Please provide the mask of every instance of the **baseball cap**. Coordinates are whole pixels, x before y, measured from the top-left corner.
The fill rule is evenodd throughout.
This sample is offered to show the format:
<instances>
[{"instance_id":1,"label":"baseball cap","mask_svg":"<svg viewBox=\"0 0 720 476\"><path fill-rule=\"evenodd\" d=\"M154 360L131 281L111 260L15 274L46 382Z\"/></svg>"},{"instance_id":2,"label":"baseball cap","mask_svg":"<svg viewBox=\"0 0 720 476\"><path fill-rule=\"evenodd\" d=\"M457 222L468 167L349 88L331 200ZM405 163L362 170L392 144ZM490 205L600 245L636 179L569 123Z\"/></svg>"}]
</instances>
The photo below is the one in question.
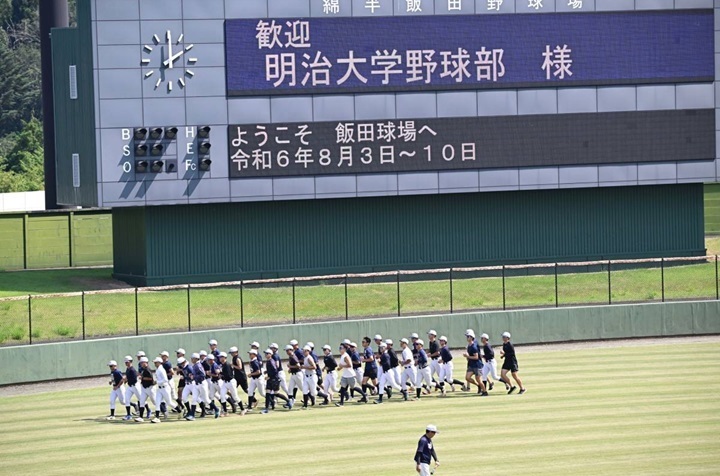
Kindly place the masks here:
<instances>
[{"instance_id":1,"label":"baseball cap","mask_svg":"<svg viewBox=\"0 0 720 476\"><path fill-rule=\"evenodd\" d=\"M294 339L290 341L289 344L294 346L297 345L298 345L298 341Z\"/></svg>"},{"instance_id":2,"label":"baseball cap","mask_svg":"<svg viewBox=\"0 0 720 476\"><path fill-rule=\"evenodd\" d=\"M271 343L269 347L272 349L279 349L279 345L276 343Z\"/></svg>"},{"instance_id":3,"label":"baseball cap","mask_svg":"<svg viewBox=\"0 0 720 476\"><path fill-rule=\"evenodd\" d=\"M250 344L252 346L250 347L255 347L259 348L260 344L256 341L255 341Z\"/></svg>"},{"instance_id":4,"label":"baseball cap","mask_svg":"<svg viewBox=\"0 0 720 476\"><path fill-rule=\"evenodd\" d=\"M489 341L489 335L485 333L484 332L481 336L481 339L488 339Z\"/></svg>"},{"instance_id":5,"label":"baseball cap","mask_svg":"<svg viewBox=\"0 0 720 476\"><path fill-rule=\"evenodd\" d=\"M265 350L265 354L273 354L273 353L272 349L269 348Z\"/></svg>"},{"instance_id":6,"label":"baseball cap","mask_svg":"<svg viewBox=\"0 0 720 476\"><path fill-rule=\"evenodd\" d=\"M439 339L440 341L444 341L447 342L448 340L446 336L440 336Z\"/></svg>"},{"instance_id":7,"label":"baseball cap","mask_svg":"<svg viewBox=\"0 0 720 476\"><path fill-rule=\"evenodd\" d=\"M428 330L428 335L437 336L437 334L435 330L430 330L429 332Z\"/></svg>"},{"instance_id":8,"label":"baseball cap","mask_svg":"<svg viewBox=\"0 0 720 476\"><path fill-rule=\"evenodd\" d=\"M309 346L312 350L315 346L313 342L308 342L307 341L306 346Z\"/></svg>"},{"instance_id":9,"label":"baseball cap","mask_svg":"<svg viewBox=\"0 0 720 476\"><path fill-rule=\"evenodd\" d=\"M215 360L215 355L213 354L209 354L207 357L207 359L211 360Z\"/></svg>"},{"instance_id":10,"label":"baseball cap","mask_svg":"<svg viewBox=\"0 0 720 476\"><path fill-rule=\"evenodd\" d=\"M410 341L406 338L403 338L399 341L402 343L408 344L409 342Z\"/></svg>"},{"instance_id":11,"label":"baseball cap","mask_svg":"<svg viewBox=\"0 0 720 476\"><path fill-rule=\"evenodd\" d=\"M213 339L212 338L209 342L209 345L217 345L217 341Z\"/></svg>"},{"instance_id":12,"label":"baseball cap","mask_svg":"<svg viewBox=\"0 0 720 476\"><path fill-rule=\"evenodd\" d=\"M470 334L474 334L474 330L472 329L467 329L465 332L466 335Z\"/></svg>"},{"instance_id":13,"label":"baseball cap","mask_svg":"<svg viewBox=\"0 0 720 476\"><path fill-rule=\"evenodd\" d=\"M137 352L136 356L138 357L142 357L146 355L144 351L141 350Z\"/></svg>"},{"instance_id":14,"label":"baseball cap","mask_svg":"<svg viewBox=\"0 0 720 476\"><path fill-rule=\"evenodd\" d=\"M426 431L432 432L439 433L439 431L435 425L430 424L426 426Z\"/></svg>"},{"instance_id":15,"label":"baseball cap","mask_svg":"<svg viewBox=\"0 0 720 476\"><path fill-rule=\"evenodd\" d=\"M227 357L227 353L223 352L222 351L219 355L219 357L225 357L225 358Z\"/></svg>"},{"instance_id":16,"label":"baseball cap","mask_svg":"<svg viewBox=\"0 0 720 476\"><path fill-rule=\"evenodd\" d=\"M475 335L474 332L471 330L467 331L465 335L467 336L465 337L473 337L474 339Z\"/></svg>"},{"instance_id":17,"label":"baseball cap","mask_svg":"<svg viewBox=\"0 0 720 476\"><path fill-rule=\"evenodd\" d=\"M287 351L288 350L293 350L293 346L290 344L289 344L285 346L285 350Z\"/></svg>"},{"instance_id":18,"label":"baseball cap","mask_svg":"<svg viewBox=\"0 0 720 476\"><path fill-rule=\"evenodd\" d=\"M199 361L200 355L198 353L194 353L191 355L191 359L198 359Z\"/></svg>"},{"instance_id":19,"label":"baseball cap","mask_svg":"<svg viewBox=\"0 0 720 476\"><path fill-rule=\"evenodd\" d=\"M163 362L161 358L157 357L159 358L156 358L152 361L155 363L161 363Z\"/></svg>"},{"instance_id":20,"label":"baseball cap","mask_svg":"<svg viewBox=\"0 0 720 476\"><path fill-rule=\"evenodd\" d=\"M132 362L133 360L134 359L130 356L125 356L124 359L125 362Z\"/></svg>"},{"instance_id":21,"label":"baseball cap","mask_svg":"<svg viewBox=\"0 0 720 476\"><path fill-rule=\"evenodd\" d=\"M257 351L255 349L251 349L247 352L250 354L254 354L257 355Z\"/></svg>"},{"instance_id":22,"label":"baseball cap","mask_svg":"<svg viewBox=\"0 0 720 476\"><path fill-rule=\"evenodd\" d=\"M382 341L379 345L379 348L386 348L387 346L388 345L383 342Z\"/></svg>"},{"instance_id":23,"label":"baseball cap","mask_svg":"<svg viewBox=\"0 0 720 476\"><path fill-rule=\"evenodd\" d=\"M349 345L351 346L349 347L357 347L357 344L355 342L351 342Z\"/></svg>"},{"instance_id":24,"label":"baseball cap","mask_svg":"<svg viewBox=\"0 0 720 476\"><path fill-rule=\"evenodd\" d=\"M180 365L186 362L186 359L183 357L179 357L177 361L178 365Z\"/></svg>"},{"instance_id":25,"label":"baseball cap","mask_svg":"<svg viewBox=\"0 0 720 476\"><path fill-rule=\"evenodd\" d=\"M412 333L410 336L411 339L415 339L419 338L419 335L416 333Z\"/></svg>"},{"instance_id":26,"label":"baseball cap","mask_svg":"<svg viewBox=\"0 0 720 476\"><path fill-rule=\"evenodd\" d=\"M232 347L230 347L229 352L232 353L238 352L238 348L234 346Z\"/></svg>"},{"instance_id":27,"label":"baseball cap","mask_svg":"<svg viewBox=\"0 0 720 476\"><path fill-rule=\"evenodd\" d=\"M416 344L420 345L424 345L424 341L421 339L417 339Z\"/></svg>"},{"instance_id":28,"label":"baseball cap","mask_svg":"<svg viewBox=\"0 0 720 476\"><path fill-rule=\"evenodd\" d=\"M347 339L342 339L344 340L340 343L347 345L350 345L351 343L351 341L350 340L346 338Z\"/></svg>"},{"instance_id":29,"label":"baseball cap","mask_svg":"<svg viewBox=\"0 0 720 476\"><path fill-rule=\"evenodd\" d=\"M323 346L323 350L332 350L332 347L331 346L326 344L326 345Z\"/></svg>"},{"instance_id":30,"label":"baseball cap","mask_svg":"<svg viewBox=\"0 0 720 476\"><path fill-rule=\"evenodd\" d=\"M141 363L145 363L149 362L149 359L146 357L144 356L139 359L140 364Z\"/></svg>"},{"instance_id":31,"label":"baseball cap","mask_svg":"<svg viewBox=\"0 0 720 476\"><path fill-rule=\"evenodd\" d=\"M163 351L160 353L160 357L161 356L169 357L169 352L167 351Z\"/></svg>"},{"instance_id":32,"label":"baseball cap","mask_svg":"<svg viewBox=\"0 0 720 476\"><path fill-rule=\"evenodd\" d=\"M202 349L199 353L200 356L206 356L208 355L207 351L203 350Z\"/></svg>"},{"instance_id":33,"label":"baseball cap","mask_svg":"<svg viewBox=\"0 0 720 476\"><path fill-rule=\"evenodd\" d=\"M185 349L181 348L180 347L177 351L176 349L176 354L179 353L183 354L183 356L186 352Z\"/></svg>"},{"instance_id":34,"label":"baseball cap","mask_svg":"<svg viewBox=\"0 0 720 476\"><path fill-rule=\"evenodd\" d=\"M375 340L382 340L382 336L380 334L376 334L374 337Z\"/></svg>"},{"instance_id":35,"label":"baseball cap","mask_svg":"<svg viewBox=\"0 0 720 476\"><path fill-rule=\"evenodd\" d=\"M386 339L385 342L385 344L389 346L393 345L393 340L391 339Z\"/></svg>"},{"instance_id":36,"label":"baseball cap","mask_svg":"<svg viewBox=\"0 0 720 476\"><path fill-rule=\"evenodd\" d=\"M108 366L117 366L117 362L113 360L112 360L108 362Z\"/></svg>"},{"instance_id":37,"label":"baseball cap","mask_svg":"<svg viewBox=\"0 0 720 476\"><path fill-rule=\"evenodd\" d=\"M312 351L312 347L308 345L305 345L303 348L304 351L308 351L308 352Z\"/></svg>"},{"instance_id":38,"label":"baseball cap","mask_svg":"<svg viewBox=\"0 0 720 476\"><path fill-rule=\"evenodd\" d=\"M507 332L503 332L502 337L511 338L511 334L510 333L506 331Z\"/></svg>"}]
</instances>

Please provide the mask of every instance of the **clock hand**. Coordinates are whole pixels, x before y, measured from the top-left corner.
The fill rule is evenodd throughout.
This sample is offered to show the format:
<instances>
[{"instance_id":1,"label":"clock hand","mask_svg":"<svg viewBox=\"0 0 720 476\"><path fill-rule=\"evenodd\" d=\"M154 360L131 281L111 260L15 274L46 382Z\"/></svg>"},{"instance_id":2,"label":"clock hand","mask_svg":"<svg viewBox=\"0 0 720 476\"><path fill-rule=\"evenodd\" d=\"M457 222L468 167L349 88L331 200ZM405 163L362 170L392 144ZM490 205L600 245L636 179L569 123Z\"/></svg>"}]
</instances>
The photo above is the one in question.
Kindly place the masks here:
<instances>
[{"instance_id":1,"label":"clock hand","mask_svg":"<svg viewBox=\"0 0 720 476\"><path fill-rule=\"evenodd\" d=\"M172 63L173 63L188 51L193 48L194 45L191 44L183 50L180 51L174 55L170 56L167 60L165 60L162 64L167 67L171 67Z\"/></svg>"},{"instance_id":2,"label":"clock hand","mask_svg":"<svg viewBox=\"0 0 720 476\"><path fill-rule=\"evenodd\" d=\"M168 48L168 57L169 59L173 57L172 47L171 36L171 31L167 29L166 37ZM171 61L168 66L171 70L173 66L173 62Z\"/></svg>"}]
</instances>

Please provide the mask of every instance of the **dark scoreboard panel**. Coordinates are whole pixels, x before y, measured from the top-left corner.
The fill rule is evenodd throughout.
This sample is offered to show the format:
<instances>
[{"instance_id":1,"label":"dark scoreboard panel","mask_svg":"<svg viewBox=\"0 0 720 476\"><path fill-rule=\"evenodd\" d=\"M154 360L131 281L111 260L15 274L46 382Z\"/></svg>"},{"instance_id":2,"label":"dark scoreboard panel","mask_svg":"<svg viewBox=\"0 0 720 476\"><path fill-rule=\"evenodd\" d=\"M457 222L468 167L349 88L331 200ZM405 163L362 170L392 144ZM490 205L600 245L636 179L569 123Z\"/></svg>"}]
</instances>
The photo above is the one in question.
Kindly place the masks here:
<instances>
[{"instance_id":1,"label":"dark scoreboard panel","mask_svg":"<svg viewBox=\"0 0 720 476\"><path fill-rule=\"evenodd\" d=\"M439 170L480 169L514 167L713 160L715 152L715 111L710 109L682 110L518 116L316 122L303 123L230 125L229 133L230 176L234 178Z\"/></svg>"}]
</instances>

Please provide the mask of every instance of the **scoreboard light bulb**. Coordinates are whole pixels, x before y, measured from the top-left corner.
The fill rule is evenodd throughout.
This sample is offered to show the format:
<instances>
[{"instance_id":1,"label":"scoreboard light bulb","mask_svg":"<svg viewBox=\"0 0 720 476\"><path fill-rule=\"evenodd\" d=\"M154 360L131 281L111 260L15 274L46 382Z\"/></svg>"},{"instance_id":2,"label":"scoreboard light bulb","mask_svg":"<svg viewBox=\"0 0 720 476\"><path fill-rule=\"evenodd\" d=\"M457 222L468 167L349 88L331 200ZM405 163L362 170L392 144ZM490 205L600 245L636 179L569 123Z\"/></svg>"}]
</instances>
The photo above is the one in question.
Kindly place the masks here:
<instances>
[{"instance_id":1,"label":"scoreboard light bulb","mask_svg":"<svg viewBox=\"0 0 720 476\"><path fill-rule=\"evenodd\" d=\"M164 148L162 145L158 144L154 145L153 145L151 153L154 156L158 156L162 155Z\"/></svg>"},{"instance_id":2,"label":"scoreboard light bulb","mask_svg":"<svg viewBox=\"0 0 720 476\"><path fill-rule=\"evenodd\" d=\"M166 139L171 140L175 139L177 137L178 129L177 127L167 127L169 128L165 128L165 134L164 134Z\"/></svg>"},{"instance_id":3,"label":"scoreboard light bulb","mask_svg":"<svg viewBox=\"0 0 720 476\"><path fill-rule=\"evenodd\" d=\"M210 142L205 141L201 143L200 142L198 149L199 154L202 155L206 155L210 153L210 150L212 146Z\"/></svg>"},{"instance_id":4,"label":"scoreboard light bulb","mask_svg":"<svg viewBox=\"0 0 720 476\"><path fill-rule=\"evenodd\" d=\"M162 171L164 163L162 160L154 160L152 164L151 171L155 173L158 173Z\"/></svg>"},{"instance_id":5,"label":"scoreboard light bulb","mask_svg":"<svg viewBox=\"0 0 720 476\"><path fill-rule=\"evenodd\" d=\"M212 162L212 160L208 158L204 158L200 160L199 165L200 170L204 171L208 171L210 169Z\"/></svg>"},{"instance_id":6,"label":"scoreboard light bulb","mask_svg":"<svg viewBox=\"0 0 720 476\"><path fill-rule=\"evenodd\" d=\"M135 155L138 156L146 156L147 154L148 146L144 144L136 147L135 151Z\"/></svg>"},{"instance_id":7,"label":"scoreboard light bulb","mask_svg":"<svg viewBox=\"0 0 720 476\"><path fill-rule=\"evenodd\" d=\"M149 131L145 128L135 128L134 131L134 139L137 140L142 140L146 139L148 132Z\"/></svg>"},{"instance_id":8,"label":"scoreboard light bulb","mask_svg":"<svg viewBox=\"0 0 720 476\"><path fill-rule=\"evenodd\" d=\"M200 126L202 127L198 127L198 133L197 133L200 138L208 138L210 135L211 127L209 126Z\"/></svg>"},{"instance_id":9,"label":"scoreboard light bulb","mask_svg":"<svg viewBox=\"0 0 720 476\"><path fill-rule=\"evenodd\" d=\"M159 128L155 128L151 129L150 134L151 139L157 140L161 138L163 134L163 129L158 127Z\"/></svg>"},{"instance_id":10,"label":"scoreboard light bulb","mask_svg":"<svg viewBox=\"0 0 720 476\"><path fill-rule=\"evenodd\" d=\"M143 173L147 172L148 164L148 162L144 160L140 160L142 161L137 161L135 165L135 171L138 173Z\"/></svg>"}]
</instances>

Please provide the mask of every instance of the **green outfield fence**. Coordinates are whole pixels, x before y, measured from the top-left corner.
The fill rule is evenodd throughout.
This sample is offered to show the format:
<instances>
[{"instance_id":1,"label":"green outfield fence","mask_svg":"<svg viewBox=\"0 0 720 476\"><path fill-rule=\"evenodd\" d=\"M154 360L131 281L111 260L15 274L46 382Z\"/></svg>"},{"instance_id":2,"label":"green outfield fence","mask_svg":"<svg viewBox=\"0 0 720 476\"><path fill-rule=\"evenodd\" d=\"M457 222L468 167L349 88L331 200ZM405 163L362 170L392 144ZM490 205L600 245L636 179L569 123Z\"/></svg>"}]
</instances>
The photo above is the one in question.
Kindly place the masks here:
<instances>
[{"instance_id":1,"label":"green outfield fence","mask_svg":"<svg viewBox=\"0 0 720 476\"><path fill-rule=\"evenodd\" d=\"M170 332L353 320L370 318L500 310L678 301L719 300L718 256L695 257L535 264L384 272L244 281L23 296L0 299L0 345L13 345L80 340Z\"/></svg>"}]
</instances>

